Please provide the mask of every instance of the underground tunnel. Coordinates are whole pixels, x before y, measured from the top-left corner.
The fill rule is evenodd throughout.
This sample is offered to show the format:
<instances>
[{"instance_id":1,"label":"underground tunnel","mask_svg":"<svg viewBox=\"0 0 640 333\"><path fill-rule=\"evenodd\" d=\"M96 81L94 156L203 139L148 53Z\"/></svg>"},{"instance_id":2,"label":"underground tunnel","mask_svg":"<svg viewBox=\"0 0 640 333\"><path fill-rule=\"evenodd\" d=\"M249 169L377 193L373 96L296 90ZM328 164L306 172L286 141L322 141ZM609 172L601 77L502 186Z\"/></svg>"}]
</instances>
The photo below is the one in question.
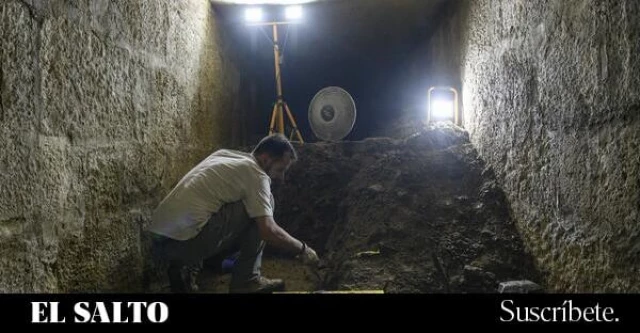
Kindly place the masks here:
<instances>
[{"instance_id":1,"label":"underground tunnel","mask_svg":"<svg viewBox=\"0 0 640 333\"><path fill-rule=\"evenodd\" d=\"M297 128L304 142L293 142L299 158L288 170L285 183L272 186L277 224L316 250L322 266L307 267L284 251L266 245L262 270L266 277L284 279L289 292L329 291L403 293L640 292L640 1L553 0L549 1L427 0L220 1L198 0L73 1L5 0L0 5L0 291L7 293L126 292L167 292L166 266L152 256L152 238L146 230L158 206L188 172L219 148L249 152L283 117L286 137ZM351 103L321 111L326 120L349 111L347 131L329 141L312 126L314 98L327 87L339 87ZM196 282L200 293L227 293L233 257L213 256L204 260ZM298 4L303 14L292 25L267 16ZM275 54L272 25L247 24L247 20L277 22L278 50ZM278 79L294 125L278 103ZM433 105L446 105L445 119L434 119ZM442 104L432 103L431 87L446 87L449 93L432 96ZM258 6L264 17L249 17L246 10Z\"/></svg>"}]
</instances>

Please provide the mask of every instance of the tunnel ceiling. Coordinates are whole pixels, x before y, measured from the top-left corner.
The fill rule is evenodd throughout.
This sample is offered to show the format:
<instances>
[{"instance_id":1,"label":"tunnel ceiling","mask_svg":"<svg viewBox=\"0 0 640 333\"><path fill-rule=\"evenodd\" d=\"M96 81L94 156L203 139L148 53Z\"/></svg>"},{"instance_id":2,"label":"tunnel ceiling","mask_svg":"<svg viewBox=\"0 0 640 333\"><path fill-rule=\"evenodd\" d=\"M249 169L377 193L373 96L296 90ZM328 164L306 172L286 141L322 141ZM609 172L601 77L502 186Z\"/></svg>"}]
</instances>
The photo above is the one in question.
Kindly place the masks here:
<instances>
[{"instance_id":1,"label":"tunnel ceiling","mask_svg":"<svg viewBox=\"0 0 640 333\"><path fill-rule=\"evenodd\" d=\"M448 0L326 0L318 1L292 0L291 2L305 2L305 21L297 27L296 46L298 55L309 60L333 60L388 55L398 48L406 50L429 34L438 18L438 7ZM240 29L250 29L243 24L243 10L247 6L237 3L271 3L275 1L224 0L226 1L212 1L220 11L227 24L233 25Z\"/></svg>"}]
</instances>

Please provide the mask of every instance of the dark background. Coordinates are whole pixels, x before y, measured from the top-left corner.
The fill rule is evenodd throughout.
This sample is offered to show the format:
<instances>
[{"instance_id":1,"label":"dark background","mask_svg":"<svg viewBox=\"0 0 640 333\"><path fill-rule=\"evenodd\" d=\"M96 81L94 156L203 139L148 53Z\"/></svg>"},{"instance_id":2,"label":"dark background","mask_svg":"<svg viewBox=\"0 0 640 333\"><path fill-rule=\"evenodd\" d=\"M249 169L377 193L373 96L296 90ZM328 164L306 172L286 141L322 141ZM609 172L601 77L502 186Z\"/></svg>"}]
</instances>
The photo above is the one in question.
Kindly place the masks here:
<instances>
[{"instance_id":1,"label":"dark background","mask_svg":"<svg viewBox=\"0 0 640 333\"><path fill-rule=\"evenodd\" d=\"M305 141L315 141L307 120L309 104L316 93L326 86L340 86L351 94L356 104L357 112L356 124L346 140L357 140L375 135L377 129L397 117L401 109L411 103L416 95L426 95L425 87L420 87L418 82L410 82L411 63L416 57L415 53L428 38L437 17L433 17L442 1L426 1L406 0L394 2L368 1L366 6L362 6L362 1L317 3L303 5L304 18L300 24L279 26L279 37L284 47L283 80L284 95L303 134ZM253 142L266 133L276 95L273 47L269 39L273 34L270 26L261 27L247 26L244 21L245 6L217 5L216 10L223 21L223 31L241 75L242 111L247 113L243 120L248 122L249 141ZM283 13L284 6L262 6L266 13Z\"/></svg>"}]
</instances>

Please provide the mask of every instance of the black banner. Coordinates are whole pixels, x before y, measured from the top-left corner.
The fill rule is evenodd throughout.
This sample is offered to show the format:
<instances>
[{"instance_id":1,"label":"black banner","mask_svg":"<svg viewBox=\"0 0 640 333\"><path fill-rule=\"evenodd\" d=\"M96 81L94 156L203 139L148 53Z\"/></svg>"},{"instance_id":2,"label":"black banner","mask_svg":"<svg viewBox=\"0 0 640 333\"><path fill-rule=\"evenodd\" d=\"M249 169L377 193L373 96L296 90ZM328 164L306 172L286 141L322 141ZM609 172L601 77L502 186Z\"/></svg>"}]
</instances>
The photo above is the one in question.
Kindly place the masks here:
<instances>
[{"instance_id":1,"label":"black banner","mask_svg":"<svg viewBox=\"0 0 640 333\"><path fill-rule=\"evenodd\" d=\"M144 326L171 327L175 329L193 325L204 325L221 329L230 325L234 327L265 327L289 326L295 323L305 325L295 330L305 330L312 328L339 330L347 324L363 329L400 328L413 328L435 329L435 324L462 327L504 327L561 325L569 327L599 326L603 328L640 327L640 295L612 294L558 294L468 295L430 294L394 295L313 294L243 295L207 294L175 295L168 294L0 294L0 319L4 325L15 325L49 329L55 326L71 326L84 327L109 325L123 328Z\"/></svg>"}]
</instances>

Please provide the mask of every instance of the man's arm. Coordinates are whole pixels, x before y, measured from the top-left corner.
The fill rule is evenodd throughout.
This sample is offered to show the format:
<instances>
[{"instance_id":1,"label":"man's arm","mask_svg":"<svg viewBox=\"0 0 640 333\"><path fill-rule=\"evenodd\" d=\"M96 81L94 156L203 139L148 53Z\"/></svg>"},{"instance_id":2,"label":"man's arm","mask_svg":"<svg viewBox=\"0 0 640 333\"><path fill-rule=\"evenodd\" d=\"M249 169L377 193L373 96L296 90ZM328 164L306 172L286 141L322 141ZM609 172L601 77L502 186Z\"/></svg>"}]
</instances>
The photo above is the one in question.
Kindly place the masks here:
<instances>
[{"instance_id":1,"label":"man's arm","mask_svg":"<svg viewBox=\"0 0 640 333\"><path fill-rule=\"evenodd\" d=\"M279 226L271 216L267 216L265 217L259 217L255 219L259 229L260 235L263 240L271 245L281 248L295 254L299 254L303 249L303 243L292 236Z\"/></svg>"}]
</instances>

